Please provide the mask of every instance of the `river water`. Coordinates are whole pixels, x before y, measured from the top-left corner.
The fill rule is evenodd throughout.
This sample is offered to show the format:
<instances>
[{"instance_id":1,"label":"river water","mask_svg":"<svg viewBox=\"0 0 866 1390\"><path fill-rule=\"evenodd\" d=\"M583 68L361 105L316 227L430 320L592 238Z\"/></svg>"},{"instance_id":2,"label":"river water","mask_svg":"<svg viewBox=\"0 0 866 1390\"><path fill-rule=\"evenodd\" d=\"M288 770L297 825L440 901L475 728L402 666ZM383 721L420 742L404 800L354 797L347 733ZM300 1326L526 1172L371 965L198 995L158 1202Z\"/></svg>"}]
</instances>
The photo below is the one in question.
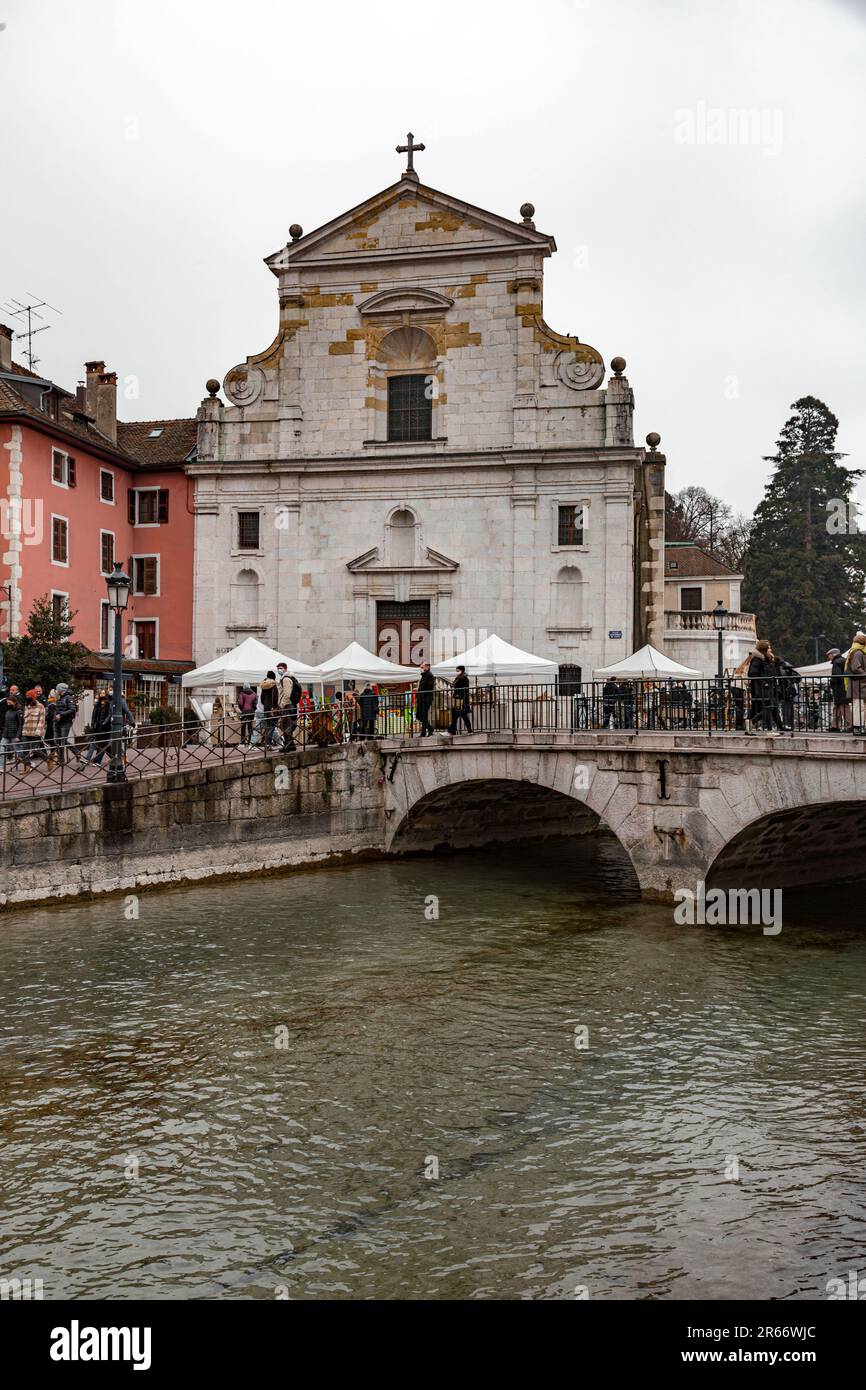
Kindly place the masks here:
<instances>
[{"instance_id":1,"label":"river water","mask_svg":"<svg viewBox=\"0 0 866 1390\"><path fill-rule=\"evenodd\" d=\"M638 902L610 847L554 843L143 894L137 921L122 899L0 917L1 1277L42 1278L45 1298L573 1298L630 1299L825 1298L827 1279L866 1269L863 1066L866 953L859 892L785 894L783 932L772 938L755 927L678 927L671 908Z\"/></svg>"}]
</instances>

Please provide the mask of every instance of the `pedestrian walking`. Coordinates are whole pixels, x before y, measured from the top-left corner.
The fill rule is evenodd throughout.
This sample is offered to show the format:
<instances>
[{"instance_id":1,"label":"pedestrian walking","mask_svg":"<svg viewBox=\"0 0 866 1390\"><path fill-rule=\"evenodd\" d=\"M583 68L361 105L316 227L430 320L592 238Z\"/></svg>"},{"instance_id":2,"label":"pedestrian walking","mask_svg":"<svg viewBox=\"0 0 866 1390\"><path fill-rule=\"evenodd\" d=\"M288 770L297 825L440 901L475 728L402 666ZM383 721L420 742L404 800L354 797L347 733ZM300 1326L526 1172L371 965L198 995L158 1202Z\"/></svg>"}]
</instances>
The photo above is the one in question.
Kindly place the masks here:
<instances>
[{"instance_id":1,"label":"pedestrian walking","mask_svg":"<svg viewBox=\"0 0 866 1390\"><path fill-rule=\"evenodd\" d=\"M272 742L278 747L282 742L278 727L279 721L279 691L274 671L268 671L260 686L260 696L263 712L263 742L266 749Z\"/></svg>"},{"instance_id":2,"label":"pedestrian walking","mask_svg":"<svg viewBox=\"0 0 866 1390\"><path fill-rule=\"evenodd\" d=\"M237 705L240 722L240 733L239 738L242 745L249 744L251 740L257 701L256 695L249 683L245 683L237 698Z\"/></svg>"},{"instance_id":3,"label":"pedestrian walking","mask_svg":"<svg viewBox=\"0 0 866 1390\"><path fill-rule=\"evenodd\" d=\"M472 734L473 730L471 721L469 696L470 682L464 666L458 666L456 675L451 687L452 691L452 714L449 732L453 736L457 734L460 723L464 725L467 733Z\"/></svg>"},{"instance_id":4,"label":"pedestrian walking","mask_svg":"<svg viewBox=\"0 0 866 1390\"><path fill-rule=\"evenodd\" d=\"M831 662L830 690L833 707L831 729L836 732L850 732L852 720L852 702L846 688L845 674L846 657L838 647L833 647L826 652L825 659Z\"/></svg>"},{"instance_id":5,"label":"pedestrian walking","mask_svg":"<svg viewBox=\"0 0 866 1390\"><path fill-rule=\"evenodd\" d=\"M343 696L344 737L348 740L353 741L359 737L361 714L358 697L353 689L345 689Z\"/></svg>"},{"instance_id":6,"label":"pedestrian walking","mask_svg":"<svg viewBox=\"0 0 866 1390\"><path fill-rule=\"evenodd\" d=\"M773 689L776 673L769 641L760 639L751 655L747 672L750 694L750 721L753 727L748 732L754 734L759 724L762 732L769 734L772 730L774 707L774 698Z\"/></svg>"},{"instance_id":7,"label":"pedestrian walking","mask_svg":"<svg viewBox=\"0 0 866 1390\"><path fill-rule=\"evenodd\" d=\"M858 631L845 658L846 688L852 704L853 734L862 736L866 733L866 634Z\"/></svg>"},{"instance_id":8,"label":"pedestrian walking","mask_svg":"<svg viewBox=\"0 0 866 1390\"><path fill-rule=\"evenodd\" d=\"M367 682L359 698L362 737L375 736L379 709L379 696L373 689L369 681Z\"/></svg>"},{"instance_id":9,"label":"pedestrian walking","mask_svg":"<svg viewBox=\"0 0 866 1390\"><path fill-rule=\"evenodd\" d=\"M22 759L25 772L31 771L36 750L44 744L46 724L46 707L39 701L36 689L33 688L26 693L21 735L22 749Z\"/></svg>"},{"instance_id":10,"label":"pedestrian walking","mask_svg":"<svg viewBox=\"0 0 866 1390\"><path fill-rule=\"evenodd\" d=\"M776 703L781 714L781 725L784 730L793 732L795 720L795 706L797 702L801 677L794 667L784 659L773 657L776 677L774 685L777 697Z\"/></svg>"},{"instance_id":11,"label":"pedestrian walking","mask_svg":"<svg viewBox=\"0 0 866 1390\"><path fill-rule=\"evenodd\" d=\"M420 724L422 737L432 735L433 729L430 718L435 688L435 681L429 662L422 662L421 667L421 675L416 689L415 712L417 720Z\"/></svg>"},{"instance_id":12,"label":"pedestrian walking","mask_svg":"<svg viewBox=\"0 0 866 1390\"><path fill-rule=\"evenodd\" d=\"M0 715L0 772L5 770L7 756L11 754L17 763L20 753L20 743L23 721L23 711L16 697L12 694L11 688L4 701Z\"/></svg>"},{"instance_id":13,"label":"pedestrian walking","mask_svg":"<svg viewBox=\"0 0 866 1390\"><path fill-rule=\"evenodd\" d=\"M108 750L112 731L112 705L109 692L103 691L97 698L91 713L90 724L90 737L86 754L78 759L78 767L80 771L91 762L100 765L103 757Z\"/></svg>"},{"instance_id":14,"label":"pedestrian walking","mask_svg":"<svg viewBox=\"0 0 866 1390\"><path fill-rule=\"evenodd\" d=\"M55 743L59 764L65 764L71 731L77 711L77 706L68 684L60 683L57 687L57 700L54 716L54 725Z\"/></svg>"},{"instance_id":15,"label":"pedestrian walking","mask_svg":"<svg viewBox=\"0 0 866 1390\"><path fill-rule=\"evenodd\" d=\"M295 676L289 672L286 663L279 663L277 667L278 701L280 717L280 726L286 750L293 751L295 747L295 732L297 727L299 710L303 694L300 684Z\"/></svg>"}]
</instances>

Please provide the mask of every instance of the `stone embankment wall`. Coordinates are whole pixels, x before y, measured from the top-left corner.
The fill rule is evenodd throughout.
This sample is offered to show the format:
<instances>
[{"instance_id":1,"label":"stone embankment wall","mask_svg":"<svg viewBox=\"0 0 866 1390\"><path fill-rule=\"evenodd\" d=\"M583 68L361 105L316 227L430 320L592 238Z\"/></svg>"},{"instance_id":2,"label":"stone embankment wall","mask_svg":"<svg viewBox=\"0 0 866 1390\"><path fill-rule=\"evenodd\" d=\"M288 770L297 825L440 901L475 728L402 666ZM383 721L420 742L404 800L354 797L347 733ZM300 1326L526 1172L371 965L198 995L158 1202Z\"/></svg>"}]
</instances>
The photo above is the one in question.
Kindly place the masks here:
<instances>
[{"instance_id":1,"label":"stone embankment wall","mask_svg":"<svg viewBox=\"0 0 866 1390\"><path fill-rule=\"evenodd\" d=\"M36 799L13 800L0 805L0 906L131 890L144 886L250 874L342 857L382 852L385 822L380 761L376 751L348 746L256 759L113 785L104 784Z\"/></svg>"}]
</instances>

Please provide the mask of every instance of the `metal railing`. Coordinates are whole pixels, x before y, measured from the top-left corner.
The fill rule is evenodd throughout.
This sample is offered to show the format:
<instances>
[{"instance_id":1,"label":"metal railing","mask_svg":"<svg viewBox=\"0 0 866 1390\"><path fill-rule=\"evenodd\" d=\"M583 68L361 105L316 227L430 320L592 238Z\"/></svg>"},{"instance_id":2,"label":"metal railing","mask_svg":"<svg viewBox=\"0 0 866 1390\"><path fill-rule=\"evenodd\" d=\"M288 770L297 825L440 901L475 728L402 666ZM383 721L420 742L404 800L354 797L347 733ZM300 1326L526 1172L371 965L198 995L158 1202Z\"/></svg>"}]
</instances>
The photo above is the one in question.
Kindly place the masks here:
<instances>
[{"instance_id":1,"label":"metal railing","mask_svg":"<svg viewBox=\"0 0 866 1390\"><path fill-rule=\"evenodd\" d=\"M192 770L198 767L264 759L295 749L322 748L350 741L451 732L455 734L533 731L557 733L669 731L709 737L725 734L843 734L866 725L866 681L821 677L757 679L726 677L722 680L586 682L574 686L530 684L495 685L478 682L460 697L447 687L420 694L414 692L386 693L346 711L337 703L295 716L240 718L225 717L218 722L141 726L124 737L124 772L127 780ZM0 800L43 794L104 783L111 763L111 734L105 731L62 745L38 739L0 742ZM855 745L866 752L866 739Z\"/></svg>"}]
</instances>

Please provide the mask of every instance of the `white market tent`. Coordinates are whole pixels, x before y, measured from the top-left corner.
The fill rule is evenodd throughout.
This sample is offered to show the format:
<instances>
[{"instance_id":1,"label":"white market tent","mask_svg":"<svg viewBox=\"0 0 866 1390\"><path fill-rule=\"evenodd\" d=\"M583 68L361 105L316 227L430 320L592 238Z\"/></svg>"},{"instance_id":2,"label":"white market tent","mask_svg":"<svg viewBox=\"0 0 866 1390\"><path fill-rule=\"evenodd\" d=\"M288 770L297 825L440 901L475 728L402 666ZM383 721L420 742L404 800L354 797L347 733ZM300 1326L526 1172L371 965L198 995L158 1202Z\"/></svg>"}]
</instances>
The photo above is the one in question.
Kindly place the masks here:
<instances>
[{"instance_id":1,"label":"white market tent","mask_svg":"<svg viewBox=\"0 0 866 1390\"><path fill-rule=\"evenodd\" d=\"M252 637L244 640L234 649L182 676L182 687L208 687L241 685L245 683L257 684L265 677L267 670L276 670L278 663L285 662L290 673L296 675L299 680L316 681L320 680L317 668L287 657Z\"/></svg>"},{"instance_id":2,"label":"white market tent","mask_svg":"<svg viewBox=\"0 0 866 1390\"><path fill-rule=\"evenodd\" d=\"M800 666L796 668L799 675L806 676L829 676L832 672L832 661L826 661L816 664Z\"/></svg>"},{"instance_id":3,"label":"white market tent","mask_svg":"<svg viewBox=\"0 0 866 1390\"><path fill-rule=\"evenodd\" d=\"M316 679L321 682L338 684L342 681L352 680L377 684L391 684L417 681L421 673L417 667L403 666L389 661L365 649L360 643L353 641L340 652L314 669Z\"/></svg>"},{"instance_id":4,"label":"white market tent","mask_svg":"<svg viewBox=\"0 0 866 1390\"><path fill-rule=\"evenodd\" d=\"M493 634L480 643L456 656L435 664L431 669L435 676L454 679L458 665L465 667L466 673L470 678L492 677L519 683L524 682L546 683L555 681L558 673L558 663L523 651Z\"/></svg>"},{"instance_id":5,"label":"white market tent","mask_svg":"<svg viewBox=\"0 0 866 1390\"><path fill-rule=\"evenodd\" d=\"M649 643L636 652L622 660L606 667L596 669L594 675L599 676L612 676L625 678L661 680L675 678L702 678L703 673L677 663L653 647Z\"/></svg>"}]
</instances>

